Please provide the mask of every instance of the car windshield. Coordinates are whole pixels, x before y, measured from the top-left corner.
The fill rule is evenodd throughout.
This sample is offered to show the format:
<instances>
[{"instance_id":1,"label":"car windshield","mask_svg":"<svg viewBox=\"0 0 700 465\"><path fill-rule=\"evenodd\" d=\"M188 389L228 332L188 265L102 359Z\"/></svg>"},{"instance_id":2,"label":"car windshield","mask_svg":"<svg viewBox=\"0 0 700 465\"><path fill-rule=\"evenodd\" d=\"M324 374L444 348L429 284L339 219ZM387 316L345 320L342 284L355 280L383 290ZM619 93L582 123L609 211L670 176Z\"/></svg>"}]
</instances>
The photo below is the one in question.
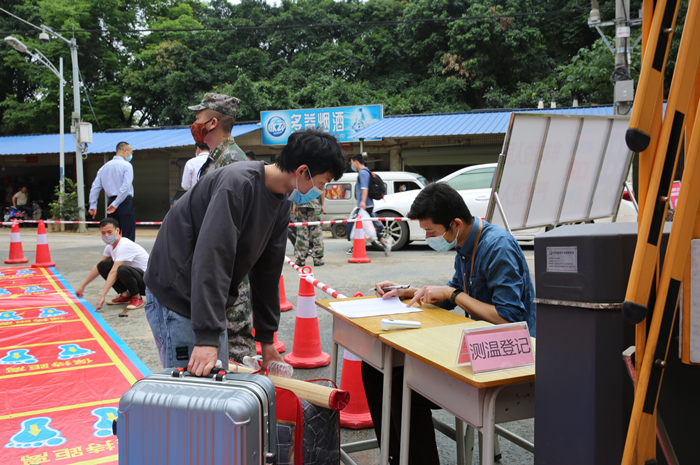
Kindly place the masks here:
<instances>
[{"instance_id":1,"label":"car windshield","mask_svg":"<svg viewBox=\"0 0 700 465\"><path fill-rule=\"evenodd\" d=\"M490 167L488 168L484 168L467 171L446 181L445 182L456 190L464 190L490 188L492 187L492 183L495 170L495 167Z\"/></svg>"}]
</instances>

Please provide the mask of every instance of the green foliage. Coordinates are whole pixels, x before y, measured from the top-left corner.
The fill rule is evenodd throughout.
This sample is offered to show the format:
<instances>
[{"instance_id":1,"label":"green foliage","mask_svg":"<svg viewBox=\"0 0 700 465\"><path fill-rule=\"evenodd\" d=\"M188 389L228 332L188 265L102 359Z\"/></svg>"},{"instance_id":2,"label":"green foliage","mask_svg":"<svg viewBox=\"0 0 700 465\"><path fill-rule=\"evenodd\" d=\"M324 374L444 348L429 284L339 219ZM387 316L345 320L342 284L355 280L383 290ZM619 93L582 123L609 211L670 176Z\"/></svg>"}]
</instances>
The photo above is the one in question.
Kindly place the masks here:
<instances>
[{"instance_id":1,"label":"green foliage","mask_svg":"<svg viewBox=\"0 0 700 465\"><path fill-rule=\"evenodd\" d=\"M60 184L56 186L54 191L55 201L49 204L51 217L55 219L61 219L67 221L76 221L80 220L79 214L80 210L78 204L76 185L70 178L64 178L65 192L61 197Z\"/></svg>"},{"instance_id":2,"label":"green foliage","mask_svg":"<svg viewBox=\"0 0 700 465\"><path fill-rule=\"evenodd\" d=\"M553 15L522 15L528 13L582 8L575 0L283 0L275 7L262 0L243 0L235 5L226 0L5 0L4 8L36 24L46 24L70 39L73 28L78 45L79 65L97 120L93 117L84 94L80 95L81 114L99 130L117 127L191 124L195 114L187 109L207 92L231 93L242 100L238 120L257 120L263 110L384 103L385 115L466 111L471 109L536 107L540 99L547 105L553 97L561 107L576 97L580 104L612 104L613 87L609 79L614 69L614 58L594 29L589 28L587 11ZM0 47L0 135L58 132L58 79L49 70L6 46ZM29 47L40 51L57 66L59 56L64 59L66 126L72 111L72 80L70 50L60 39L40 44L34 30L7 15L0 15L0 28L15 35ZM684 19L682 12L676 26L666 73L666 88L670 83ZM614 1L602 0L600 6L603 21L614 19ZM632 75L636 80L640 61L639 44L632 55ZM406 21L400 24L364 25L370 21ZM467 20L428 22L424 19L475 18ZM284 29L301 23L312 27ZM687 10L687 0L682 0L681 11ZM268 29L244 29L251 26L262 26ZM207 31L172 31L203 28ZM155 30L145 34L134 29Z\"/></svg>"}]
</instances>

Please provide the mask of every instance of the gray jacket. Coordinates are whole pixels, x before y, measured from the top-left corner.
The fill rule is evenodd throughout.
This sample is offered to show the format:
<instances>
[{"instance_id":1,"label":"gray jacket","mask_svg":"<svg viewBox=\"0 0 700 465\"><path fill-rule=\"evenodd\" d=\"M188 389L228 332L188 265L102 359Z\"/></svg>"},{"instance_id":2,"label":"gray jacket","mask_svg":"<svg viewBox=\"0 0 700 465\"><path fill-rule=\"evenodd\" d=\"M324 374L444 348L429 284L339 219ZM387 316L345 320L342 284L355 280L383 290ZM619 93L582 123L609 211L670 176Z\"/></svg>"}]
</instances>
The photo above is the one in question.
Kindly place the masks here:
<instances>
[{"instance_id":1,"label":"gray jacket","mask_svg":"<svg viewBox=\"0 0 700 465\"><path fill-rule=\"evenodd\" d=\"M148 288L165 307L192 320L196 345L218 346L219 333L226 329L226 309L236 301L238 285L246 275L250 276L251 294L256 340L271 343L279 322L279 281L284 260L287 232L291 206L286 195L273 194L265 187L264 162L233 163L206 175L173 206L164 220L151 253L144 279Z\"/></svg>"}]
</instances>

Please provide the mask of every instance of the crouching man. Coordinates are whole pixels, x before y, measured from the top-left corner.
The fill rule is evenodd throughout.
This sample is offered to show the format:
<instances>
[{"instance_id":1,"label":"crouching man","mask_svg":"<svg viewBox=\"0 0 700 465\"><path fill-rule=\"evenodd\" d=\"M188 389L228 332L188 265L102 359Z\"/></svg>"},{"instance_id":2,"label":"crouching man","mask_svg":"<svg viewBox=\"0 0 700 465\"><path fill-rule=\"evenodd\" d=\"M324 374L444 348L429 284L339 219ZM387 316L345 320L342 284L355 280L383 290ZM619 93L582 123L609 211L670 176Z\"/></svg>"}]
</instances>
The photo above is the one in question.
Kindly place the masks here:
<instances>
[{"instance_id":1,"label":"crouching man","mask_svg":"<svg viewBox=\"0 0 700 465\"><path fill-rule=\"evenodd\" d=\"M101 310L111 287L120 295L109 301L108 305L128 304L120 316L127 316L127 310L134 310L144 306L144 302L142 297L145 293L144 275L149 257L148 253L141 246L122 236L118 221L113 218L104 218L99 224L102 240L107 244L103 253L102 260L94 266L83 283L76 291L77 297L83 297L85 287L100 274L106 281L102 292L95 306L96 310Z\"/></svg>"}]
</instances>

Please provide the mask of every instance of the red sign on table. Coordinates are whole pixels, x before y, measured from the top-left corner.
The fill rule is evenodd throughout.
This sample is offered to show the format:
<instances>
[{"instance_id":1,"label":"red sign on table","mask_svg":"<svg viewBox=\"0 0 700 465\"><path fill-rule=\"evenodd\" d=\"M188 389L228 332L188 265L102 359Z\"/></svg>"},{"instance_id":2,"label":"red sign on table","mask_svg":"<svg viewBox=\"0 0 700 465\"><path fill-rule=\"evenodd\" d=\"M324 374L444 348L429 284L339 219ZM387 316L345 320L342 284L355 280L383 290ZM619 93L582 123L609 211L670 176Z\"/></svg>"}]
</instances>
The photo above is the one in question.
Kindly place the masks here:
<instances>
[{"instance_id":1,"label":"red sign on table","mask_svg":"<svg viewBox=\"0 0 700 465\"><path fill-rule=\"evenodd\" d=\"M474 374L505 370L534 365L535 362L527 323L523 322L500 325L466 329L463 332L460 344L460 348L455 366L471 365Z\"/></svg>"}]
</instances>

